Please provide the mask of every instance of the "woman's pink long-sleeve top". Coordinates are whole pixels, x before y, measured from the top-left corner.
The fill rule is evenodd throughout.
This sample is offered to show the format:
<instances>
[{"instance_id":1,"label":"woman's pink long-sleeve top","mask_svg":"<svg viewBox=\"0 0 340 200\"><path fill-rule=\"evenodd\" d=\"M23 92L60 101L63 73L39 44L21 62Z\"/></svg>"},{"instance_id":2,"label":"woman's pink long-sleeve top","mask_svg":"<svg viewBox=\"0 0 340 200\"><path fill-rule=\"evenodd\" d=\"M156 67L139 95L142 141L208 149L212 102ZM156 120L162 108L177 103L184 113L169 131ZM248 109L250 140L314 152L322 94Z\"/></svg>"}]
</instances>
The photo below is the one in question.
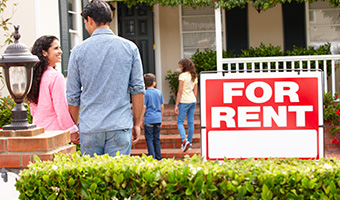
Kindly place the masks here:
<instances>
[{"instance_id":1,"label":"woman's pink long-sleeve top","mask_svg":"<svg viewBox=\"0 0 340 200\"><path fill-rule=\"evenodd\" d=\"M79 131L77 127L74 123L70 115L68 110L68 106L66 101L65 88L65 81L63 75L51 67L49 66L47 70L43 74L41 79L39 95L38 104L30 103L31 111L33 118L33 123L39 127L44 127L46 131L61 130L68 130L72 133Z\"/></svg>"}]
</instances>

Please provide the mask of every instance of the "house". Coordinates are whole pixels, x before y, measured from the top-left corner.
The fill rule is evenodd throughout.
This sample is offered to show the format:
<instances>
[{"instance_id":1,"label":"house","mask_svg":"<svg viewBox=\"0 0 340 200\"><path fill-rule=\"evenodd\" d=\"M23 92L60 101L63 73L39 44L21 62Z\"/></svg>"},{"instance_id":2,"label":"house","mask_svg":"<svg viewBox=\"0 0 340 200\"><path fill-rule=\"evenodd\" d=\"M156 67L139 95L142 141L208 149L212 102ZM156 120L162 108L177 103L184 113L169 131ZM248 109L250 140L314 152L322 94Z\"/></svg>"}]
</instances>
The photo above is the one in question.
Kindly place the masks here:
<instances>
[{"instance_id":1,"label":"house","mask_svg":"<svg viewBox=\"0 0 340 200\"><path fill-rule=\"evenodd\" d=\"M183 57L189 57L198 49L215 48L215 10L210 7L193 9L189 7L168 7L157 4L151 7L146 5L129 8L121 2L108 1L112 8L114 15L114 20L109 27L117 34L134 41L137 45L141 53L145 73L151 72L156 74L158 87L163 93L166 103L170 98L170 89L165 77L169 68L173 71L178 68L177 61ZM236 52L251 47L257 47L262 43L266 45L271 44L275 46L279 45L284 49L291 49L295 46L306 47L311 45L317 46L326 42L332 42L332 52L339 53L340 44L340 9L331 7L328 1L319 1L312 3L293 3L278 4L274 7L264 11L260 8L249 4L242 8L236 8L229 10L222 10L222 27L223 49L229 50L233 49ZM64 53L62 64L57 67L67 77L67 64L71 49L89 36L84 27L83 20L80 15L82 8L89 0L12 0L7 2L8 6L3 15L8 16L12 15L11 2L17 2L11 23L20 25L21 41L30 48L39 36L47 34L57 35L61 40L61 45ZM6 91L2 90L1 96L6 95ZM1 48L1 55L6 48ZM0 81L0 89L3 85Z\"/></svg>"}]
</instances>

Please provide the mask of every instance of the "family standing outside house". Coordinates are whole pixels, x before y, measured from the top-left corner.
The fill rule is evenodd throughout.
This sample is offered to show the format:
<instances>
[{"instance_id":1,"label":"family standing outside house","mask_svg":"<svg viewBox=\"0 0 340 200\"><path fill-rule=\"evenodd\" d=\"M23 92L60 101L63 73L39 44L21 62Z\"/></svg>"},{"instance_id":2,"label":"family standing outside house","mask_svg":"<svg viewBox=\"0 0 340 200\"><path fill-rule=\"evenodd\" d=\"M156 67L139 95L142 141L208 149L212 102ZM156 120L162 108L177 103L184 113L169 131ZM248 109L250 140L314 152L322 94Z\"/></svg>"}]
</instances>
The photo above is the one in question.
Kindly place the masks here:
<instances>
[{"instance_id":1,"label":"family standing outside house","mask_svg":"<svg viewBox=\"0 0 340 200\"><path fill-rule=\"evenodd\" d=\"M141 126L144 114L143 109L145 107L145 125L144 129L147 142L149 155L159 160L161 159L159 134L164 108L164 102L161 92L154 88L156 82L154 74L148 74L143 78L143 69L140 54L136 45L130 41L115 35L108 27L113 18L110 6L102 0L93 0L86 5L81 14L84 19L85 27L91 37L74 47L71 54L68 67L68 75L65 94L65 86L62 74L54 69L56 63L60 63L62 53L58 38L54 36L43 36L37 39L32 50L32 54L37 55L40 60L34 67L33 84L28 96L32 110L33 122L38 126L43 127L47 130L69 130L71 134L71 142L78 144L80 143L82 155L90 155L90 156L107 154L113 157L118 153L130 156L132 144L137 143L141 133ZM188 59L181 59L179 65L183 73L179 77L179 89L175 111L178 116L177 124L182 141L182 150L186 151L192 147L193 125L193 115L196 106L197 88L197 75L192 61ZM185 115L187 115L189 128L187 139L183 125ZM130 105L130 95L132 100L132 112ZM147 91L144 87L144 79L146 84ZM145 96L145 106L144 105L144 92Z\"/></svg>"}]
</instances>

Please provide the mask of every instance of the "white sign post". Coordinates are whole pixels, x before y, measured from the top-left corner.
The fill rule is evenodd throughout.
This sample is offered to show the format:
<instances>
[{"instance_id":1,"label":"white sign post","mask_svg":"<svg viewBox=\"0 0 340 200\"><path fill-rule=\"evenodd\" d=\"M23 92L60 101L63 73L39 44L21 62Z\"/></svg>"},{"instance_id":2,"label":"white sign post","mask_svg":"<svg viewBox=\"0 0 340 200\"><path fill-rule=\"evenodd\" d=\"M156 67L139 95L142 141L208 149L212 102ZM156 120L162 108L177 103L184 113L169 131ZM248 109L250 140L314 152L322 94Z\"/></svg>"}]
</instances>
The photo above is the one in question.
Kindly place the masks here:
<instances>
[{"instance_id":1,"label":"white sign post","mask_svg":"<svg viewBox=\"0 0 340 200\"><path fill-rule=\"evenodd\" d=\"M323 124L323 110L322 71L306 72L249 73L201 73L200 77L201 107L201 154L208 160L238 159L253 158L286 158L317 159L324 157Z\"/></svg>"}]
</instances>

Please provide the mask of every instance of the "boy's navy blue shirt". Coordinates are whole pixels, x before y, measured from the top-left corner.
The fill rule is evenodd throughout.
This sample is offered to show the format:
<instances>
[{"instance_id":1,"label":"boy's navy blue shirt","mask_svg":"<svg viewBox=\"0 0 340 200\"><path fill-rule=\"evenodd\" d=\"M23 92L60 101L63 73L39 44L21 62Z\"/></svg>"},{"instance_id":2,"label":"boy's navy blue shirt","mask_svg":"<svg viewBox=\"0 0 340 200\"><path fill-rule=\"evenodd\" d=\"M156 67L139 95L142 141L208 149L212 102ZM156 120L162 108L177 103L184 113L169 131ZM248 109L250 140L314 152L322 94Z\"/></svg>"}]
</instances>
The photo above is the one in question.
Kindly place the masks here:
<instances>
[{"instance_id":1,"label":"boy's navy blue shirt","mask_svg":"<svg viewBox=\"0 0 340 200\"><path fill-rule=\"evenodd\" d=\"M146 107L144 119L144 124L149 124L162 123L161 110L161 105L164 104L164 100L162 94L158 89L152 88L151 89L147 89L145 93L145 99L144 104Z\"/></svg>"}]
</instances>

